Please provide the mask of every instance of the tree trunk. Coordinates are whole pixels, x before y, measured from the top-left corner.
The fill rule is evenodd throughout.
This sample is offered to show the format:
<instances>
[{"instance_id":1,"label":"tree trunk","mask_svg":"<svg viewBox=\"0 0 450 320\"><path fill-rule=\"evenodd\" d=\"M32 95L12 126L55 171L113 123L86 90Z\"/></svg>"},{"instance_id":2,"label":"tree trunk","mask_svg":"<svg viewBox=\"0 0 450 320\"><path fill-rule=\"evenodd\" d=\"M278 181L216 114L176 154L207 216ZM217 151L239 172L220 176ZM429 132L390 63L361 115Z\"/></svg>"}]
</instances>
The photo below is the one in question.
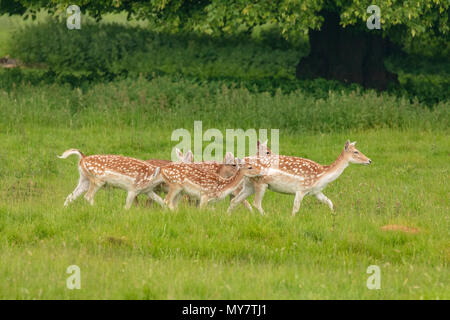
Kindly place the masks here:
<instances>
[{"instance_id":1,"label":"tree trunk","mask_svg":"<svg viewBox=\"0 0 450 320\"><path fill-rule=\"evenodd\" d=\"M390 72L384 67L384 60L394 47L389 41L382 38L380 34L374 32L382 33L380 30L368 31L361 31L354 28L342 28L339 24L339 15L333 12L322 12L325 20L321 30L311 30L309 34L310 44L310 54L301 60L297 66L296 74L298 78L309 79L320 77L337 80L346 83L356 82L367 88L375 88L379 90L385 90L390 82L398 83L397 75Z\"/></svg>"}]
</instances>

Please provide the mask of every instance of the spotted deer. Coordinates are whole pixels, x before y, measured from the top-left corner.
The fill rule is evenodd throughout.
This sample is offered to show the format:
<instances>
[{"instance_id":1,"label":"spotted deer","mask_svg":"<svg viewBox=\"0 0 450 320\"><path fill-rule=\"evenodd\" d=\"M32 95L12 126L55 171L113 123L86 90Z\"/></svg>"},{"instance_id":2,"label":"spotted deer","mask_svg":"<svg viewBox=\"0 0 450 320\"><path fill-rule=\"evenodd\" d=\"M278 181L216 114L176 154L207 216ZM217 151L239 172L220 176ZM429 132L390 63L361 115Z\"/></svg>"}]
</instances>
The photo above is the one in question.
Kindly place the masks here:
<instances>
[{"instance_id":1,"label":"spotted deer","mask_svg":"<svg viewBox=\"0 0 450 320\"><path fill-rule=\"evenodd\" d=\"M201 170L213 173L218 175L224 178L228 178L234 175L238 169L238 165L236 162L236 160L231 152L226 152L223 162L210 161L198 162L192 162L192 165L196 167ZM231 200L238 195L242 188L241 186L234 191L230 195L230 200ZM250 211L252 212L253 210L251 206L247 200L243 200L242 204Z\"/></svg>"},{"instance_id":2,"label":"spotted deer","mask_svg":"<svg viewBox=\"0 0 450 320\"><path fill-rule=\"evenodd\" d=\"M245 187L238 196L233 199L230 206L230 210L250 195L255 193L254 204L261 214L265 214L261 205L262 199L267 188L276 192L290 194L295 194L294 203L292 213L294 215L298 212L302 200L305 195L314 195L320 201L327 204L333 212L333 203L321 192L327 185L338 178L350 163L369 165L372 161L354 147L356 142L351 143L347 141L343 150L335 161L330 165L321 165L311 160L292 156L273 155L267 147L266 153L267 157L260 157L260 153L255 157L249 157L245 160L252 162L255 167L262 167L266 168L264 176L249 179Z\"/></svg>"},{"instance_id":3,"label":"spotted deer","mask_svg":"<svg viewBox=\"0 0 450 320\"><path fill-rule=\"evenodd\" d=\"M176 147L176 154L178 158L178 162L187 163L191 163L193 160L193 154L190 150L185 154L180 150ZM164 166L172 163L173 162L169 160L157 159L149 159L144 161L156 167L162 167ZM154 192L157 193L165 192L166 194L168 191L168 186L163 182L165 181L161 181L161 183L154 188ZM150 198L148 199L147 200L147 205L151 205L151 198ZM136 196L135 201L136 205L140 204L139 203L138 199Z\"/></svg>"},{"instance_id":4,"label":"spotted deer","mask_svg":"<svg viewBox=\"0 0 450 320\"><path fill-rule=\"evenodd\" d=\"M64 159L72 155L77 155L79 159L78 167L80 175L78 186L75 189L65 200L64 207L86 192L85 199L93 206L95 193L105 184L109 184L124 189L128 191L125 208L129 209L138 194L144 193L162 206L165 206L163 200L153 192L154 187L161 183L160 168L149 163L133 158L115 155L96 155L86 156L77 149L69 149L62 154L59 158Z\"/></svg>"},{"instance_id":5,"label":"spotted deer","mask_svg":"<svg viewBox=\"0 0 450 320\"><path fill-rule=\"evenodd\" d=\"M238 168L231 177L224 178L213 172L200 169L200 167L194 164L174 163L161 168L161 175L166 184L169 186L169 191L166 197L165 202L171 210L175 210L181 192L193 197L200 199L200 207L204 207L209 201L219 200L224 198L242 186L246 177L255 177L261 175L260 170L247 164L239 164Z\"/></svg>"}]
</instances>

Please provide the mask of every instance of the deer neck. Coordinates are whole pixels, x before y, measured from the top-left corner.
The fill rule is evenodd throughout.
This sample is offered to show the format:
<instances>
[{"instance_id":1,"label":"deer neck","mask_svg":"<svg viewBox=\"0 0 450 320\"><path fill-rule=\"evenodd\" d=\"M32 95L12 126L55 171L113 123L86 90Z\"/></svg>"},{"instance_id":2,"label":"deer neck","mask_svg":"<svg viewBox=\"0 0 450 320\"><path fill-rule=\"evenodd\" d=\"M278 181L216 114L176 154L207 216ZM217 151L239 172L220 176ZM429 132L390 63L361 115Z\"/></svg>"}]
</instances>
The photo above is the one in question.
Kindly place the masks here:
<instances>
[{"instance_id":1,"label":"deer neck","mask_svg":"<svg viewBox=\"0 0 450 320\"><path fill-rule=\"evenodd\" d=\"M333 181L337 179L342 173L349 164L349 162L345 157L345 151L343 150L336 160L330 165L327 166L323 166L324 170L324 174L322 175L323 179L326 179L328 183Z\"/></svg>"},{"instance_id":2,"label":"deer neck","mask_svg":"<svg viewBox=\"0 0 450 320\"><path fill-rule=\"evenodd\" d=\"M241 184L243 180L244 174L242 170L238 170L234 175L228 178L224 178L220 177L220 181L222 182L221 186L219 189L219 193L221 194L221 198L225 197L237 189Z\"/></svg>"}]
</instances>

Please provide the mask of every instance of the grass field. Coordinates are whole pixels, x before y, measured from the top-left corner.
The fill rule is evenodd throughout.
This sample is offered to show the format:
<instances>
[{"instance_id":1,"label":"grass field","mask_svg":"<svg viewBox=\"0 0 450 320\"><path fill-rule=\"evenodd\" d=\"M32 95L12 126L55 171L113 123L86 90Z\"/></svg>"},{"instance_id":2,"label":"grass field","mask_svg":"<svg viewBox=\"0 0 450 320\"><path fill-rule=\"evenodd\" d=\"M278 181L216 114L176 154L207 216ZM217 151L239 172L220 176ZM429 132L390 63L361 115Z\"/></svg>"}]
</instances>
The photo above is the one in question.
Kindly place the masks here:
<instances>
[{"instance_id":1,"label":"grass field","mask_svg":"<svg viewBox=\"0 0 450 320\"><path fill-rule=\"evenodd\" d=\"M78 88L69 81L23 83L17 70L0 73L0 299L450 299L449 140L450 102L448 98L448 63L439 65L425 61L418 67L401 58L391 61L407 94L378 93L356 87L344 88L323 80L297 83L294 74L299 54L305 54L306 49L288 48L274 49L249 41L235 50L234 44L215 40L159 36L140 51L135 49L131 30L114 27L99 30L92 26L93 39L103 39L103 32L122 31L111 43L99 41L84 59L94 65L111 49L105 45L123 45L126 54L115 62L105 59L108 67L128 67L127 71L145 71L144 75L111 81L85 82ZM357 148L374 161L370 166L350 165L339 179L323 190L336 206L336 217L332 216L327 206L310 197L305 197L297 217L291 217L294 196L267 192L263 201L265 217L240 207L230 215L226 215L228 200L201 210L183 203L177 212L141 205L124 210L126 192L106 187L97 193L93 207L81 197L68 208L63 207L64 199L76 186L78 179L75 156L62 161L56 157L68 148L78 148L87 154L120 154L143 159L156 158L168 159L176 142L170 141L173 130L183 127L192 133L194 120L202 120L204 130L217 127L225 136L225 129L280 129L280 154L302 156L326 165L333 162L348 139L358 141ZM32 23L0 15L0 57L11 53L15 30ZM61 38L46 38L49 24L21 39L21 45L30 48L18 53L36 57L45 52L29 41L39 42L38 35L60 50ZM43 61L32 61L21 72L34 71L29 67L51 61L61 62L61 74L70 79L73 75L62 67L76 63L51 49ZM66 288L67 268L75 264L81 269L81 290L70 290ZM369 265L378 265L381 271L381 290L369 290L366 285ZM417 233L381 230L384 225L397 225L418 229ZM144 23L126 23L123 16L106 16L105 21L144 27ZM286 90L271 86L273 80L289 83ZM166 75L151 75L155 67ZM44 14L38 16L37 23L47 20ZM253 89L255 78L263 84ZM251 85L239 86L240 81L247 81ZM50 76L39 68L38 75ZM66 44L74 41L63 36Z\"/></svg>"},{"instance_id":2,"label":"grass field","mask_svg":"<svg viewBox=\"0 0 450 320\"><path fill-rule=\"evenodd\" d=\"M402 298L449 299L449 174L448 101L431 110L398 98L368 92L347 94L331 93L327 100L315 100L300 92L274 95L250 93L242 89L232 89L161 79L126 81L96 85L86 91L56 85L35 87L19 86L0 93L0 298L9 299L232 299L368 299ZM128 211L123 210L126 195L122 190L106 189L99 191L93 208L82 197L67 208L63 208L64 199L75 188L78 178L75 157L62 161L55 156L74 146L86 153L115 153L142 158L168 158L175 143L170 141L172 130L183 127L192 132L193 120L202 120L205 128L280 128L280 153L307 157L323 164L331 163L338 155L347 139L357 140L359 149L373 160L372 166L351 165L338 180L323 191L335 204L337 216L333 218L327 206L310 197L305 197L297 217L291 216L293 196L267 192L263 203L267 215L251 214L241 207L229 216L225 213L227 200L202 211L184 204L175 212L141 205ZM81 290L66 289L67 267L74 264L81 268ZM377 264L381 269L381 290L368 290L366 268ZM416 234L380 230L383 225L395 224L419 229Z\"/></svg>"}]
</instances>

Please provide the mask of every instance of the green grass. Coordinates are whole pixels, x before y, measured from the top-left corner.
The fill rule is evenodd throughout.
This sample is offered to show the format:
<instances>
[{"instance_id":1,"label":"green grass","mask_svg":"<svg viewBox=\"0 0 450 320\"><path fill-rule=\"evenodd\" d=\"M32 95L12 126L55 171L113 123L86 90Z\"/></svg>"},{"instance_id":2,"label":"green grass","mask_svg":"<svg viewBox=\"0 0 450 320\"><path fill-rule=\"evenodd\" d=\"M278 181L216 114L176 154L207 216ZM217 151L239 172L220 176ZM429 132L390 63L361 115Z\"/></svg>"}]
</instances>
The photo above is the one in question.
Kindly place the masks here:
<instances>
[{"instance_id":1,"label":"green grass","mask_svg":"<svg viewBox=\"0 0 450 320\"><path fill-rule=\"evenodd\" d=\"M16 87L0 92L0 299L23 299L295 299L387 299L449 299L449 173L448 102L443 102L431 111L419 103L370 92L332 93L325 99L313 99L301 92L286 94L251 93L243 89L230 89L213 83L201 85L182 80L175 82L165 78L129 80L74 90L63 86ZM310 197L305 197L297 217L290 216L294 197L268 191L263 201L266 215L252 214L241 207L230 216L225 213L227 200L201 211L184 204L175 212L141 205L128 211L123 210L126 194L123 190L107 189L99 190L92 208L82 197L67 208L63 208L64 199L76 186L78 175L75 158L60 160L55 157L66 149L76 147L87 153L115 153L142 158L168 158L175 143L170 141L172 130L183 127L192 132L193 120L202 120L204 128L280 128L280 153L306 157L323 164L330 163L337 157L347 139L357 140L359 149L373 160L372 166L351 165L339 179L323 191L335 204L337 216L333 218L327 206ZM66 289L67 267L73 263L81 268L82 290ZM381 269L381 290L367 290L368 265L378 265ZM420 229L417 234L381 231L380 226L397 224Z\"/></svg>"},{"instance_id":2,"label":"green grass","mask_svg":"<svg viewBox=\"0 0 450 320\"><path fill-rule=\"evenodd\" d=\"M144 76L113 81L88 81L69 70L59 70L61 74L27 68L0 73L0 299L373 299L450 299L449 174L450 141L449 137L448 62L431 68L429 62L416 59L387 61L389 66L399 72L402 85L410 93L404 97L352 87L347 88L328 81L297 82L293 77L298 55L307 51L288 48L272 48L263 42L245 42L237 50L231 40L163 36L148 44L147 51L138 51L134 46L139 37L126 37L134 31L121 26L146 27L142 22L126 23L124 14L105 17L104 32L121 31L116 42L124 54L110 53L119 59L107 67L143 72ZM78 178L75 157L60 161L55 155L75 146L87 154L112 153L142 158L168 158L176 142L170 141L172 130L185 127L192 133L194 120L203 120L203 133L209 128L228 129L280 129L280 153L309 158L323 164L331 163L338 155L347 139L358 140L357 147L374 161L371 166L351 165L338 180L323 191L334 203L337 215L333 218L327 206L306 196L296 217L291 216L293 196L267 192L263 202L265 217L239 208L230 216L225 213L229 201L224 201L202 211L183 203L177 212L141 205L124 211L125 191L105 187L97 193L95 206L91 206L81 197L68 208L63 208L64 199L75 188ZM0 57L10 52L14 32L21 27L47 21L43 14L34 22L0 16ZM81 290L68 290L66 268L74 263L81 268ZM381 267L381 290L367 290L367 268L370 264ZM31 28L34 33L20 39L24 45L50 38L45 29ZM382 231L381 226L395 224L420 229L417 234ZM85 56L109 62L100 46ZM44 54L38 45L33 50L22 50L22 54ZM54 49L46 51L49 59L61 60ZM121 25L108 28L110 21Z\"/></svg>"}]
</instances>

